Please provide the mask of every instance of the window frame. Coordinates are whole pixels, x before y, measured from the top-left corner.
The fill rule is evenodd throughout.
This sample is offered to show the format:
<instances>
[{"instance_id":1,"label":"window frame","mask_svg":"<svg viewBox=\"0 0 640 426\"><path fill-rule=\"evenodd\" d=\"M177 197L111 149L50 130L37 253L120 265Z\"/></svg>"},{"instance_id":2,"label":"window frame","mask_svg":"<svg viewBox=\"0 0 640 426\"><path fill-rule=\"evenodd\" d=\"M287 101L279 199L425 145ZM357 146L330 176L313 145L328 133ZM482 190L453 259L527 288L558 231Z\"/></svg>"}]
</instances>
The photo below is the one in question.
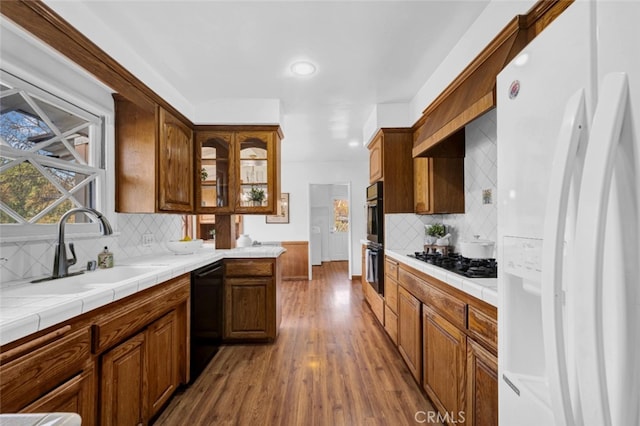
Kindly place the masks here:
<instances>
[{"instance_id":1,"label":"window frame","mask_svg":"<svg viewBox=\"0 0 640 426\"><path fill-rule=\"evenodd\" d=\"M73 95L62 91L55 93L39 86L4 69L0 69L0 80L11 87L28 92L31 97L35 98L78 116L91 123L89 127L89 151L86 166L69 162L65 169L74 170L82 173L90 170L97 175L93 178L95 191L94 208L102 212L111 220L113 216L107 198L108 178L107 155L107 138L113 135L108 126L112 126L112 112L99 111L102 108L89 106L91 110L79 106L73 102ZM49 240L57 238L57 224L12 223L10 224L0 224L0 242L36 241ZM85 237L89 238L100 234L99 224L93 223L68 224L65 231L68 236L81 238ZM56 161L45 159L44 163L50 163L55 166ZM1 149L13 152L13 148L3 147Z\"/></svg>"}]
</instances>

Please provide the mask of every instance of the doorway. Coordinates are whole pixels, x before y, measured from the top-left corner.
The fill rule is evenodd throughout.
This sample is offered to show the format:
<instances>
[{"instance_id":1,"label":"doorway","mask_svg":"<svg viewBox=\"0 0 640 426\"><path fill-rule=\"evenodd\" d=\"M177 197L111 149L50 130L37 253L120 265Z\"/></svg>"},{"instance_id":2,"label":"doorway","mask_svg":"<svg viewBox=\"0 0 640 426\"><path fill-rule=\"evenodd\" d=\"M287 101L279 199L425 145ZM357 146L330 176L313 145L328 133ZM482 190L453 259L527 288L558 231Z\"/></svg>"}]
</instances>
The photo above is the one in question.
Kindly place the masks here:
<instances>
[{"instance_id":1,"label":"doorway","mask_svg":"<svg viewBox=\"0 0 640 426\"><path fill-rule=\"evenodd\" d=\"M311 265L319 265L323 262L348 260L349 264L349 271L351 271L351 217L350 184L309 184L310 216L309 220L310 230L310 259ZM313 268L309 268L311 273Z\"/></svg>"}]
</instances>

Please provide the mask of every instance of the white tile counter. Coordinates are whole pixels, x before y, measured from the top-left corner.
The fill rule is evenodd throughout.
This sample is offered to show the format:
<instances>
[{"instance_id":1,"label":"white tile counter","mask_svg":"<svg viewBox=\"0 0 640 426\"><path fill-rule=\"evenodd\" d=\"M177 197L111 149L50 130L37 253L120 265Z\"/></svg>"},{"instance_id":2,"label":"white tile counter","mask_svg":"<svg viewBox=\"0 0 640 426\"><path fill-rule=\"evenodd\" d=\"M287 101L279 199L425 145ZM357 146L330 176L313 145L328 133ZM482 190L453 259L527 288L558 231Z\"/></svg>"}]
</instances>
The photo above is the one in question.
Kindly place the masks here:
<instances>
[{"instance_id":1,"label":"white tile counter","mask_svg":"<svg viewBox=\"0 0 640 426\"><path fill-rule=\"evenodd\" d=\"M470 295L486 302L493 306L497 307L498 300L497 291L497 278L468 278L434 265L429 264L417 259L411 258L403 251L385 249L385 255L448 284Z\"/></svg>"},{"instance_id":2,"label":"white tile counter","mask_svg":"<svg viewBox=\"0 0 640 426\"><path fill-rule=\"evenodd\" d=\"M94 271L75 276L33 284L26 280L3 283L0 287L0 346L5 344L146 289L193 270L224 258L271 258L280 256L286 249L271 245L223 250L215 250L211 247L204 247L193 254L185 255L176 255L169 252L162 254L121 260L114 268Z\"/></svg>"}]
</instances>

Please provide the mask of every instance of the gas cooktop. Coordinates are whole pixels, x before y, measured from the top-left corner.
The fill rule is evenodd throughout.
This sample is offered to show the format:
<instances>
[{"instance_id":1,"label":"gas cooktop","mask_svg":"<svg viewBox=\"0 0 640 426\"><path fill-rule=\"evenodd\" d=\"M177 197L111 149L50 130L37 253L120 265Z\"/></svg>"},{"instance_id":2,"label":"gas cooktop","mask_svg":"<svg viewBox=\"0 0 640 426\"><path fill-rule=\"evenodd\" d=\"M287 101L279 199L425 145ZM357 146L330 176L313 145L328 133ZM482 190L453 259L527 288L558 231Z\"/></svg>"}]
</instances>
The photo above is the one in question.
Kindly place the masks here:
<instances>
[{"instance_id":1,"label":"gas cooktop","mask_svg":"<svg viewBox=\"0 0 640 426\"><path fill-rule=\"evenodd\" d=\"M450 253L445 256L439 253L416 252L408 256L445 269L468 278L497 278L497 262L493 259L469 259L455 253Z\"/></svg>"}]
</instances>

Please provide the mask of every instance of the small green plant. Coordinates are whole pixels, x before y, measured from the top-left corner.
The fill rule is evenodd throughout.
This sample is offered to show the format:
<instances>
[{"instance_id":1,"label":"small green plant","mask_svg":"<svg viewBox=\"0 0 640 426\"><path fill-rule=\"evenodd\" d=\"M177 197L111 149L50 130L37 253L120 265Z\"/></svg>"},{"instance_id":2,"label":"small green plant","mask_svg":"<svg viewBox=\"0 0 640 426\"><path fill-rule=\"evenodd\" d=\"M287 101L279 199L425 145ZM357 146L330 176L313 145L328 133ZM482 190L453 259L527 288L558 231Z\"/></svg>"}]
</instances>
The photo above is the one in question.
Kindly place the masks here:
<instances>
[{"instance_id":1,"label":"small green plant","mask_svg":"<svg viewBox=\"0 0 640 426\"><path fill-rule=\"evenodd\" d=\"M254 202L255 203L262 203L262 202L265 198L265 190L254 186L252 186L249 192L248 197L249 195L249 200Z\"/></svg>"},{"instance_id":2,"label":"small green plant","mask_svg":"<svg viewBox=\"0 0 640 426\"><path fill-rule=\"evenodd\" d=\"M208 176L208 174L207 170L203 167L202 169L201 167L201 180L203 181L207 180Z\"/></svg>"},{"instance_id":3,"label":"small green plant","mask_svg":"<svg viewBox=\"0 0 640 426\"><path fill-rule=\"evenodd\" d=\"M444 224L439 223L433 223L435 224L428 225L425 229L425 234L429 236L438 237L443 237L446 233Z\"/></svg>"}]
</instances>

